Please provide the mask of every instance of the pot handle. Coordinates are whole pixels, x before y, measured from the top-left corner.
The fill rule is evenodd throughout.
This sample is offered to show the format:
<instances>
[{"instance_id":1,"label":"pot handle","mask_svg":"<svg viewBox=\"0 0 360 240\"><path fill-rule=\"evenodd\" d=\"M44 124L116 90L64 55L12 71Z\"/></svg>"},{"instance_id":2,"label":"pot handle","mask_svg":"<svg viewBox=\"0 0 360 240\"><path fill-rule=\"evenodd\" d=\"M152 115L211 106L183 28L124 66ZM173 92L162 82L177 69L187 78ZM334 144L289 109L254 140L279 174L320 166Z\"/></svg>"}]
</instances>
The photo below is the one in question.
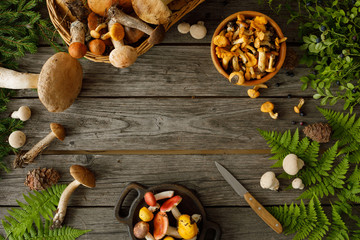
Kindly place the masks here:
<instances>
[{"instance_id":1,"label":"pot handle","mask_svg":"<svg viewBox=\"0 0 360 240\"><path fill-rule=\"evenodd\" d=\"M220 240L221 235L221 231L220 226L216 223L209 221L206 222L205 233L205 237L207 233L210 229L211 230L215 231L215 235L213 239L216 240Z\"/></svg>"},{"instance_id":2,"label":"pot handle","mask_svg":"<svg viewBox=\"0 0 360 240\"><path fill-rule=\"evenodd\" d=\"M120 195L120 197L115 207L115 216L117 220L121 223L127 224L130 227L132 227L132 222L133 214L134 214L132 210L133 208L133 204L140 198L142 194L141 194L145 188L141 185L136 183L131 182L133 183L129 183L123 190ZM130 206L128 215L124 217L120 215L120 211L123 203L126 197L132 190L133 190L137 191L138 195L137 196L132 202Z\"/></svg>"}]
</instances>

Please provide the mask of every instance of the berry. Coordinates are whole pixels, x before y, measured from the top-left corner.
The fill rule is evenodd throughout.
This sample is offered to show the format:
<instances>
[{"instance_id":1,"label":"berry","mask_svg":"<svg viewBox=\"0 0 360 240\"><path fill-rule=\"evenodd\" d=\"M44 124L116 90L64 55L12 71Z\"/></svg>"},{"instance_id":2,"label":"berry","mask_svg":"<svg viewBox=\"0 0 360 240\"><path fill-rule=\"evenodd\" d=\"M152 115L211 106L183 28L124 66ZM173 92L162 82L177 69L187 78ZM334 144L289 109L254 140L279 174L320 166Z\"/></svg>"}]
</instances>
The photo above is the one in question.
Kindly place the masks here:
<instances>
[{"instance_id":1,"label":"berry","mask_svg":"<svg viewBox=\"0 0 360 240\"><path fill-rule=\"evenodd\" d=\"M352 93L355 93L353 94L357 93L357 89L352 89Z\"/></svg>"},{"instance_id":2,"label":"berry","mask_svg":"<svg viewBox=\"0 0 360 240\"><path fill-rule=\"evenodd\" d=\"M292 125L296 125L297 122L296 121L292 121L291 123Z\"/></svg>"},{"instance_id":3,"label":"berry","mask_svg":"<svg viewBox=\"0 0 360 240\"><path fill-rule=\"evenodd\" d=\"M353 36L352 38L354 42L355 41L357 40L357 36Z\"/></svg>"},{"instance_id":4,"label":"berry","mask_svg":"<svg viewBox=\"0 0 360 240\"><path fill-rule=\"evenodd\" d=\"M304 112L300 112L300 116L305 116L305 113Z\"/></svg>"},{"instance_id":5,"label":"berry","mask_svg":"<svg viewBox=\"0 0 360 240\"><path fill-rule=\"evenodd\" d=\"M307 2L306 5L307 6L311 6L311 2Z\"/></svg>"},{"instance_id":6,"label":"berry","mask_svg":"<svg viewBox=\"0 0 360 240\"><path fill-rule=\"evenodd\" d=\"M340 58L344 58L346 56L342 53L338 56L340 56Z\"/></svg>"},{"instance_id":7,"label":"berry","mask_svg":"<svg viewBox=\"0 0 360 240\"><path fill-rule=\"evenodd\" d=\"M318 37L316 40L316 43L320 43L321 42L321 38Z\"/></svg>"},{"instance_id":8,"label":"berry","mask_svg":"<svg viewBox=\"0 0 360 240\"><path fill-rule=\"evenodd\" d=\"M321 26L320 30L323 32L326 30L326 26Z\"/></svg>"},{"instance_id":9,"label":"berry","mask_svg":"<svg viewBox=\"0 0 360 240\"><path fill-rule=\"evenodd\" d=\"M301 121L300 124L302 126L306 123Z\"/></svg>"},{"instance_id":10,"label":"berry","mask_svg":"<svg viewBox=\"0 0 360 240\"><path fill-rule=\"evenodd\" d=\"M341 84L340 81L336 81L336 84L339 85Z\"/></svg>"},{"instance_id":11,"label":"berry","mask_svg":"<svg viewBox=\"0 0 360 240\"><path fill-rule=\"evenodd\" d=\"M287 97L289 98L292 98L292 95L290 94L289 93Z\"/></svg>"},{"instance_id":12,"label":"berry","mask_svg":"<svg viewBox=\"0 0 360 240\"><path fill-rule=\"evenodd\" d=\"M276 87L280 87L280 83L276 83L275 85Z\"/></svg>"}]
</instances>

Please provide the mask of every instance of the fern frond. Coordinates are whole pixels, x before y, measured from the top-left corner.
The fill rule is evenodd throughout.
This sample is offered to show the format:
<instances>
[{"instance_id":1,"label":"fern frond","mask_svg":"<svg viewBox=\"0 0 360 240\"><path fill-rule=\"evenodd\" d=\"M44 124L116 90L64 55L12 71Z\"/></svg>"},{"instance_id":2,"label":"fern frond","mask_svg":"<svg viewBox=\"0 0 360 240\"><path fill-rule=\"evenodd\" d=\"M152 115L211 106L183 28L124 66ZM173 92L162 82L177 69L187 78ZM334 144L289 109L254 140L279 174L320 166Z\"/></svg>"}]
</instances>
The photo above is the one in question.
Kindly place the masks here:
<instances>
[{"instance_id":1,"label":"fern frond","mask_svg":"<svg viewBox=\"0 0 360 240\"><path fill-rule=\"evenodd\" d=\"M354 170L351 175L350 175L346 181L347 184L345 188L343 188L341 192L338 194L338 198L342 201L349 201L355 203L360 204L360 171L357 165Z\"/></svg>"},{"instance_id":2,"label":"fern frond","mask_svg":"<svg viewBox=\"0 0 360 240\"><path fill-rule=\"evenodd\" d=\"M319 200L315 195L309 202L309 203L306 207L303 201L298 205L293 203L289 206L285 204L284 206L272 207L268 209L271 214L283 225L285 235L296 233L293 239L299 240L306 239L306 238L310 240L321 239L324 237L329 229L330 224L329 220L323 210Z\"/></svg>"},{"instance_id":3,"label":"fern frond","mask_svg":"<svg viewBox=\"0 0 360 240\"><path fill-rule=\"evenodd\" d=\"M348 228L342 219L340 214L336 206L332 206L332 221L330 230L327 236L327 239L332 240L349 240L349 230Z\"/></svg>"},{"instance_id":4,"label":"fern frond","mask_svg":"<svg viewBox=\"0 0 360 240\"><path fill-rule=\"evenodd\" d=\"M11 234L7 236L7 240L45 240L43 239L50 240L74 240L79 237L90 231L91 230L85 230L75 229L68 226L64 226L61 228L52 230L50 229L51 223L50 221L46 220L45 219L45 223L39 223L39 227L37 229L34 225L21 236L17 237L13 237L13 235ZM1 236L0 239L1 240Z\"/></svg>"},{"instance_id":5,"label":"fern frond","mask_svg":"<svg viewBox=\"0 0 360 240\"><path fill-rule=\"evenodd\" d=\"M330 175L322 178L321 182L311 186L297 198L300 199L309 199L314 195L318 196L321 198L325 196L332 195L336 194L335 193L335 189L341 189L345 183L345 182L342 180L346 178L346 174L348 171L349 165L349 161L347 156L335 167Z\"/></svg>"},{"instance_id":6,"label":"fern frond","mask_svg":"<svg viewBox=\"0 0 360 240\"><path fill-rule=\"evenodd\" d=\"M29 193L29 196L23 195L25 200L28 203L17 202L20 207L19 209L14 208L8 211L9 216L5 216L6 220L2 220L2 223L7 234L11 235L15 237L22 236L26 231L30 231L32 227L33 223L35 223L36 227L40 229L40 215L46 219L50 221L53 216L52 212L56 210L60 197L62 193L66 187L66 185L53 185L53 186L44 191L40 192Z\"/></svg>"}]
</instances>

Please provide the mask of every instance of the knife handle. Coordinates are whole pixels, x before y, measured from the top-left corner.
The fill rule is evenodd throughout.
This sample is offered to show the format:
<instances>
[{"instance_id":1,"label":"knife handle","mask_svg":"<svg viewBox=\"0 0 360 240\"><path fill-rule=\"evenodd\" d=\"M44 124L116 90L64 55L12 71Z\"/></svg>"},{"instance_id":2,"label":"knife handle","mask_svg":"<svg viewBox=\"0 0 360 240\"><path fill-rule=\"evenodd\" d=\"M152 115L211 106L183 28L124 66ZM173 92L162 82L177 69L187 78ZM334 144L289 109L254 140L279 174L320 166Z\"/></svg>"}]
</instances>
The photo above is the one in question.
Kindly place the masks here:
<instances>
[{"instance_id":1,"label":"knife handle","mask_svg":"<svg viewBox=\"0 0 360 240\"><path fill-rule=\"evenodd\" d=\"M244 197L246 201L250 206L262 220L276 232L280 234L283 230L281 223L264 208L249 192L248 192L244 194Z\"/></svg>"}]
</instances>

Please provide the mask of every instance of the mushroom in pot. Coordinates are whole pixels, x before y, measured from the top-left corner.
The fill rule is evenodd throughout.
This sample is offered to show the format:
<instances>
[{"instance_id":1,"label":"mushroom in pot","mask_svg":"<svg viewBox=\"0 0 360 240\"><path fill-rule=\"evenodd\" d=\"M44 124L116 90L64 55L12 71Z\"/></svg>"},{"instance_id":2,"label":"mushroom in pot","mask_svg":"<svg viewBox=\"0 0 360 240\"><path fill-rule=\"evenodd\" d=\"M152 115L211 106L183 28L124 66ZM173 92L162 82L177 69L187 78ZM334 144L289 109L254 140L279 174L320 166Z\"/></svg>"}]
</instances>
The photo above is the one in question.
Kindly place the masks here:
<instances>
[{"instance_id":1,"label":"mushroom in pot","mask_svg":"<svg viewBox=\"0 0 360 240\"><path fill-rule=\"evenodd\" d=\"M149 224L143 221L139 222L134 226L133 232L135 237L141 239L145 238L147 240L155 240L155 239L150 232L149 225Z\"/></svg>"}]
</instances>

